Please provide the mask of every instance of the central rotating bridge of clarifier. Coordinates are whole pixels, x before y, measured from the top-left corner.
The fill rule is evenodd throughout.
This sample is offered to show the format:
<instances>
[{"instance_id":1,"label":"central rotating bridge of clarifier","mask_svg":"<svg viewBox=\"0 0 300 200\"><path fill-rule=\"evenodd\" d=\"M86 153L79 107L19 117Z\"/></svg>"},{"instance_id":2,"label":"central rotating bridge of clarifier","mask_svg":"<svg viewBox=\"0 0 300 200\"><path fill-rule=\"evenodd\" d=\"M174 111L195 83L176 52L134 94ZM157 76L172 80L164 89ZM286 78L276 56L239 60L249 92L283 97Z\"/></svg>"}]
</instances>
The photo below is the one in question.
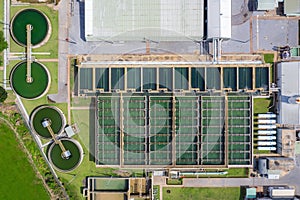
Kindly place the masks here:
<instances>
[{"instance_id":1,"label":"central rotating bridge of clarifier","mask_svg":"<svg viewBox=\"0 0 300 200\"><path fill-rule=\"evenodd\" d=\"M26 47L27 53L26 51L27 58L26 56L27 60L27 68L26 79L27 83L32 83L33 79L31 75L31 71L32 57L32 49L31 38L31 34L32 28L33 28L31 24L27 24L26 26L27 38L27 43Z\"/></svg>"},{"instance_id":2,"label":"central rotating bridge of clarifier","mask_svg":"<svg viewBox=\"0 0 300 200\"><path fill-rule=\"evenodd\" d=\"M55 135L51 127L51 120L47 118L46 117L42 123L42 124L45 129L46 127L48 131L51 135L53 140L54 140L55 144L58 144L62 152L62 155L61 156L65 159L69 159L71 155L71 153L68 149L67 151L61 141L56 139Z\"/></svg>"}]
</instances>

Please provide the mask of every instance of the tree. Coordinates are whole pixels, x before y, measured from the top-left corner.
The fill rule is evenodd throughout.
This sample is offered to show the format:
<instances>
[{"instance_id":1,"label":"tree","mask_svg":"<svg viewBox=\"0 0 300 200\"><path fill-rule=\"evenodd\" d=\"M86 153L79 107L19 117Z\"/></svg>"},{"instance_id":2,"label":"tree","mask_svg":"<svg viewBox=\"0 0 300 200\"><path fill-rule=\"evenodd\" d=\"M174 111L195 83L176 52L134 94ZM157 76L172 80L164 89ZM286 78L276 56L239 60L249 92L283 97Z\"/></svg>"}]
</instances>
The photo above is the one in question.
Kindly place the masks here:
<instances>
[{"instance_id":1,"label":"tree","mask_svg":"<svg viewBox=\"0 0 300 200\"><path fill-rule=\"evenodd\" d=\"M6 90L2 87L0 85L0 103L5 101L7 98L7 94Z\"/></svg>"},{"instance_id":2,"label":"tree","mask_svg":"<svg viewBox=\"0 0 300 200\"><path fill-rule=\"evenodd\" d=\"M5 49L9 46L8 45L6 41L5 40L4 36L3 31L0 31L0 53ZM2 56L0 56L0 65L2 65Z\"/></svg>"},{"instance_id":3,"label":"tree","mask_svg":"<svg viewBox=\"0 0 300 200\"><path fill-rule=\"evenodd\" d=\"M0 31L0 53L9 46L8 45L8 44L5 40L3 32L4 31Z\"/></svg>"}]
</instances>

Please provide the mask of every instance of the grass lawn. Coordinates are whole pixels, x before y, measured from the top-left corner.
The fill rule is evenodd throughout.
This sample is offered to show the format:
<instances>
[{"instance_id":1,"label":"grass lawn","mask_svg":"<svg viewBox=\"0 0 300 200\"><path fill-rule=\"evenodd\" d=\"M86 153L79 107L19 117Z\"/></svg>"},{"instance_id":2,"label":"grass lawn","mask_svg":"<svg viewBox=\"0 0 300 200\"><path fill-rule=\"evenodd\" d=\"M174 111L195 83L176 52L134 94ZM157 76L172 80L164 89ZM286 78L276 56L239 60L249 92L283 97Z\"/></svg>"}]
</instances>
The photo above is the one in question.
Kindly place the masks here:
<instances>
[{"instance_id":1,"label":"grass lawn","mask_svg":"<svg viewBox=\"0 0 300 200\"><path fill-rule=\"evenodd\" d=\"M153 192L154 200L159 200L160 196L160 186L158 185L154 185L153 188Z\"/></svg>"},{"instance_id":2,"label":"grass lawn","mask_svg":"<svg viewBox=\"0 0 300 200\"><path fill-rule=\"evenodd\" d=\"M234 178L241 177L248 177L248 169L246 168L232 168L228 169L223 169L225 170L219 169L206 169L206 172L226 171L228 172L228 174L222 175L190 175L186 175L183 177L190 178L194 178L198 177L207 178L207 177L214 178L221 178L225 177L230 178L236 177Z\"/></svg>"},{"instance_id":3,"label":"grass lawn","mask_svg":"<svg viewBox=\"0 0 300 200\"><path fill-rule=\"evenodd\" d=\"M188 200L192 199L211 200L239 200L240 198L240 188L236 187L232 188L170 188L166 187L164 188L163 189L163 199L166 200ZM166 193L168 189L170 193Z\"/></svg>"},{"instance_id":4,"label":"grass lawn","mask_svg":"<svg viewBox=\"0 0 300 200\"><path fill-rule=\"evenodd\" d=\"M260 113L264 113L269 112L270 109L268 107L272 105L272 99L268 98L254 98L254 114L255 116Z\"/></svg>"},{"instance_id":5,"label":"grass lawn","mask_svg":"<svg viewBox=\"0 0 300 200\"><path fill-rule=\"evenodd\" d=\"M49 7L45 5L45 6L30 4L30 6L11 6L11 17L13 17L16 12L22 9L27 8L35 8L43 12L47 15L49 20L51 21L51 25L52 29L51 36L47 43L41 47L36 49L33 49L33 52L50 52L50 55L37 55L34 57L39 58L57 58L58 56L58 12ZM13 52L23 52L25 51L24 47L22 47L18 45L11 39L10 44L10 51Z\"/></svg>"},{"instance_id":6,"label":"grass lawn","mask_svg":"<svg viewBox=\"0 0 300 200\"><path fill-rule=\"evenodd\" d=\"M27 159L26 154L22 150L16 140L15 135L11 129L1 121L0 124L0 147L1 151L0 162L0 172L2 183L0 189L0 199L29 199L33 200L35 199L39 200L44 199L50 199L49 195L42 185L42 181L38 178L35 173Z\"/></svg>"},{"instance_id":7,"label":"grass lawn","mask_svg":"<svg viewBox=\"0 0 300 200\"><path fill-rule=\"evenodd\" d=\"M273 64L274 58L274 54L264 54L264 61L267 63Z\"/></svg>"},{"instance_id":8,"label":"grass lawn","mask_svg":"<svg viewBox=\"0 0 300 200\"><path fill-rule=\"evenodd\" d=\"M274 67L274 54L264 54L264 60L266 63L270 63L271 64L270 73L270 80L272 83L274 79L273 75L274 77L274 71L273 73Z\"/></svg>"},{"instance_id":9,"label":"grass lawn","mask_svg":"<svg viewBox=\"0 0 300 200\"><path fill-rule=\"evenodd\" d=\"M2 81L3 83L3 77L4 71L2 70L0 70L0 86L4 86L3 85Z\"/></svg>"}]
</instances>

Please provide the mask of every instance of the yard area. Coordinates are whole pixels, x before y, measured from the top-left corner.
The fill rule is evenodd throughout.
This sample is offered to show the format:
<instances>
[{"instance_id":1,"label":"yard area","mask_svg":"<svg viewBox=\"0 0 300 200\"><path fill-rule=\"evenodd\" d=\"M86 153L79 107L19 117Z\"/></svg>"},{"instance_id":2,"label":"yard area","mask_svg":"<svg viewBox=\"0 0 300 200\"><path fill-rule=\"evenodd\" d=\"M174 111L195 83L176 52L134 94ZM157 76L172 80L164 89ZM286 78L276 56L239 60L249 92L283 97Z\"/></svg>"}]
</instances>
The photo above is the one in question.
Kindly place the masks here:
<instances>
[{"instance_id":1,"label":"yard area","mask_svg":"<svg viewBox=\"0 0 300 200\"><path fill-rule=\"evenodd\" d=\"M0 163L6 163L4 164L0 164L0 171L2 182L0 189L0 199L38 199L36 200L48 199L50 198L47 192L44 188L40 179L36 175L25 154L21 148L15 137L14 132L2 121L0 121L0 148L1 150Z\"/></svg>"},{"instance_id":2,"label":"yard area","mask_svg":"<svg viewBox=\"0 0 300 200\"><path fill-rule=\"evenodd\" d=\"M274 99L268 98L254 98L253 103L254 101L254 116L258 115L260 113L265 113L270 111L269 107L272 106L272 100Z\"/></svg>"},{"instance_id":3,"label":"yard area","mask_svg":"<svg viewBox=\"0 0 300 200\"><path fill-rule=\"evenodd\" d=\"M240 198L240 188L236 187L232 188L170 188L166 187L164 188L163 189L163 199L166 200L187 200L194 199L213 200L239 200Z\"/></svg>"}]
</instances>

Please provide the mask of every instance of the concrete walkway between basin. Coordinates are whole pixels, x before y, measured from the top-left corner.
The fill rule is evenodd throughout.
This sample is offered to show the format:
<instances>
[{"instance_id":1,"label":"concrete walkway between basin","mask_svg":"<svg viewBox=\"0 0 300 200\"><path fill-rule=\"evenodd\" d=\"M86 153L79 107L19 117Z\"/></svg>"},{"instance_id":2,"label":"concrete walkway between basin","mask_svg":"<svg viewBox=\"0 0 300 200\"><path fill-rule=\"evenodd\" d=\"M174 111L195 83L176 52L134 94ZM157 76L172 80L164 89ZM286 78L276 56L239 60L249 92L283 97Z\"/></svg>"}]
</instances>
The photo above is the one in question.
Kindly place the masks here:
<instances>
[{"instance_id":1,"label":"concrete walkway between basin","mask_svg":"<svg viewBox=\"0 0 300 200\"><path fill-rule=\"evenodd\" d=\"M68 37L69 22L70 14L70 8L69 1L61 1L55 9L57 9L58 7L59 13L59 49L58 56L59 54L58 71L58 93L56 94L52 94L48 95L48 98L52 101L58 103L64 103L68 102L68 51L68 47L69 43L66 40Z\"/></svg>"}]
</instances>

